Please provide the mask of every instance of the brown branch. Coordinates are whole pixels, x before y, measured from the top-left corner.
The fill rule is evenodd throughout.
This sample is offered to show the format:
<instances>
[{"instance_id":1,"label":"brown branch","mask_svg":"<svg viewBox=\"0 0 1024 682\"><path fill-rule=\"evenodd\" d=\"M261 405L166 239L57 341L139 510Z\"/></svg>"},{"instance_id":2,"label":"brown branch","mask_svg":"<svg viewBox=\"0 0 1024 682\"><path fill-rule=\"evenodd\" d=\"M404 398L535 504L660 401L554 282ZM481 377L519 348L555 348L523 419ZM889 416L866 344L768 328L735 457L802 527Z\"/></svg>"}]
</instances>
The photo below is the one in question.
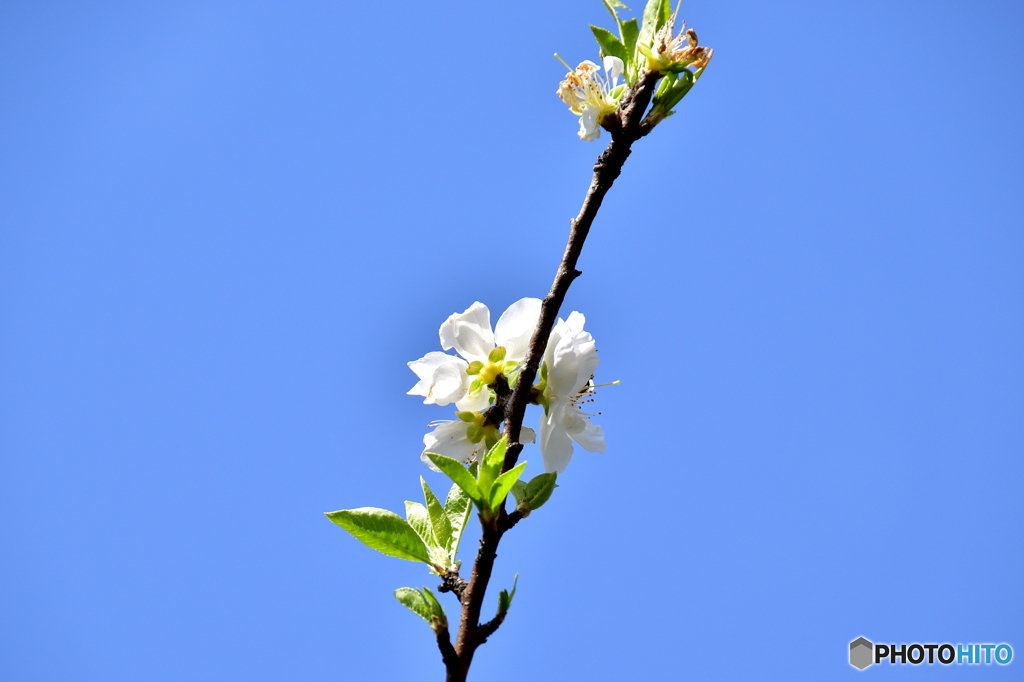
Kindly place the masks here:
<instances>
[{"instance_id":1,"label":"brown branch","mask_svg":"<svg viewBox=\"0 0 1024 682\"><path fill-rule=\"evenodd\" d=\"M519 439L528 399L547 345L548 338L570 285L581 273L576 266L592 224L607 192L619 175L635 141L647 133L641 130L640 124L661 74L657 72L647 72L639 78L636 85L625 97L620 112L605 124L612 134L612 141L595 163L592 181L578 216L571 221L570 235L560 264L549 293L543 300L540 318L532 336L528 352L509 403L506 428L510 443L502 470L507 471L515 465L522 448Z\"/></svg>"},{"instance_id":2,"label":"brown branch","mask_svg":"<svg viewBox=\"0 0 1024 682\"><path fill-rule=\"evenodd\" d=\"M459 658L451 642L449 631L447 625L437 624L434 629L437 642L444 664L449 672L448 677L449 681L457 678L451 678L451 671L459 667Z\"/></svg>"},{"instance_id":3,"label":"brown branch","mask_svg":"<svg viewBox=\"0 0 1024 682\"><path fill-rule=\"evenodd\" d=\"M450 592L454 594L460 603L462 602L463 594L469 582L460 576L457 569L449 569L442 577L443 582L436 588L440 592Z\"/></svg>"},{"instance_id":4,"label":"brown branch","mask_svg":"<svg viewBox=\"0 0 1024 682\"><path fill-rule=\"evenodd\" d=\"M551 289L542 302L541 314L531 339L527 357L519 373L515 387L509 395L507 387L500 387L493 414L488 414L488 422L493 424L499 415L504 418L509 444L501 471L507 471L515 465L523 446L519 441L526 405L530 402L534 382L547 346L548 338L570 285L581 273L576 266L592 224L605 196L620 173L634 142L648 133L651 128L640 126L661 73L649 72L641 75L633 88L626 95L618 113L607 117L602 124L611 134L612 140L595 164L591 183L579 213L571 222L570 235ZM479 621L482 604L493 569L501 537L524 516L517 511L507 515L503 508L494 519L483 523L483 533L470 579L459 594L462 608L458 634L454 648L457 658L445 657L448 682L464 682L476 650L503 622L504 614L481 626Z\"/></svg>"}]
</instances>

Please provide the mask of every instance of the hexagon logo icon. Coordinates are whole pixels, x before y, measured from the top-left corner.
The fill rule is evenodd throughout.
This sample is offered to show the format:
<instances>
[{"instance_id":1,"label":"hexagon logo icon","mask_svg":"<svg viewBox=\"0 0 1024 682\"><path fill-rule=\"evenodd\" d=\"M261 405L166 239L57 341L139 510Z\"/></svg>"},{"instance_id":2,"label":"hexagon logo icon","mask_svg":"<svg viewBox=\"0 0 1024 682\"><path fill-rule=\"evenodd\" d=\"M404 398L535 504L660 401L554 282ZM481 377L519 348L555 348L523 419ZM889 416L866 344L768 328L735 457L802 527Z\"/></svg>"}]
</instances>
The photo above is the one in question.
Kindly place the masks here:
<instances>
[{"instance_id":1,"label":"hexagon logo icon","mask_svg":"<svg viewBox=\"0 0 1024 682\"><path fill-rule=\"evenodd\" d=\"M873 643L864 637L860 637L850 643L849 663L859 670L863 670L873 664Z\"/></svg>"}]
</instances>

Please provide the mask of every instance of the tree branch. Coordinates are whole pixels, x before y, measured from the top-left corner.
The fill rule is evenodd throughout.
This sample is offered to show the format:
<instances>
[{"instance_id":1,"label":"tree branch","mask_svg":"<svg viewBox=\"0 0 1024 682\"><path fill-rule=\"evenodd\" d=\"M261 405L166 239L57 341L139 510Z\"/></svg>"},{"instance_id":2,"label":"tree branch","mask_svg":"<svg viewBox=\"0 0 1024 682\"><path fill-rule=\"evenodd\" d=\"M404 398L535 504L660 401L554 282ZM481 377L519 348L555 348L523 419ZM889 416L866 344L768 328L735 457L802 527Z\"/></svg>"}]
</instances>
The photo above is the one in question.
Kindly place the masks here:
<instances>
[{"instance_id":1,"label":"tree branch","mask_svg":"<svg viewBox=\"0 0 1024 682\"><path fill-rule=\"evenodd\" d=\"M657 72L648 72L641 75L636 85L625 97L620 112L605 124L612 134L612 141L595 163L592 181L578 216L572 220L569 238L550 291L543 300L540 318L532 336L527 356L509 402L506 427L510 445L507 451L502 471L506 471L515 466L522 448L519 438L530 393L547 346L548 338L570 285L581 273L576 266L592 224L608 191L619 175L635 141L648 132L641 129L640 124L661 74Z\"/></svg>"},{"instance_id":2,"label":"tree branch","mask_svg":"<svg viewBox=\"0 0 1024 682\"><path fill-rule=\"evenodd\" d=\"M550 291L542 302L540 318L531 338L528 354L518 376L515 388L509 394L507 386L496 391L498 399L487 421L492 424L499 416L504 417L509 443L502 469L506 472L515 465L523 446L519 441L525 412L550 333L570 285L581 273L576 266L592 224L608 191L619 175L635 141L646 135L651 129L640 125L651 100L661 73L645 72L624 98L618 113L608 116L602 124L611 134L612 140L595 164L591 183L579 213L570 223L570 235ZM483 533L470 579L458 593L462 607L458 636L454 647L455 660L441 652L446 664L448 682L464 682L476 649L504 622L504 614L481 626L479 620L482 604L493 569L501 537L524 516L517 511L507 515L503 508L496 518L483 524Z\"/></svg>"}]
</instances>

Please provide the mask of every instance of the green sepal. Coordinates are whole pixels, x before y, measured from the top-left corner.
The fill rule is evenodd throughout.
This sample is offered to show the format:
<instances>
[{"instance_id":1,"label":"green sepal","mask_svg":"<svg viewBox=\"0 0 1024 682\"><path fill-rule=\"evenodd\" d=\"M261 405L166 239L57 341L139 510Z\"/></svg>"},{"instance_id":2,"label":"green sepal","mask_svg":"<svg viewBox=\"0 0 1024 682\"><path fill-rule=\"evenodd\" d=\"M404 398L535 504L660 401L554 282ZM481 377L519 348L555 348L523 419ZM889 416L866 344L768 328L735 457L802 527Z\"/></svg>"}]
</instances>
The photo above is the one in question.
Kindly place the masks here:
<instances>
[{"instance_id":1,"label":"green sepal","mask_svg":"<svg viewBox=\"0 0 1024 682\"><path fill-rule=\"evenodd\" d=\"M495 364L503 362L507 352L505 346L498 346L489 352L488 357L488 361Z\"/></svg>"},{"instance_id":2,"label":"green sepal","mask_svg":"<svg viewBox=\"0 0 1024 682\"><path fill-rule=\"evenodd\" d=\"M452 543L452 530L450 522L444 508L423 477L420 476L421 484L432 530L435 539L434 546L442 548L449 551Z\"/></svg>"},{"instance_id":3,"label":"green sepal","mask_svg":"<svg viewBox=\"0 0 1024 682\"><path fill-rule=\"evenodd\" d=\"M444 507L452 532L452 541L450 549L450 557L453 562L456 558L458 549L464 529L467 523L473 506L470 498L457 484L453 484L447 495Z\"/></svg>"},{"instance_id":4,"label":"green sepal","mask_svg":"<svg viewBox=\"0 0 1024 682\"><path fill-rule=\"evenodd\" d=\"M496 479L489 495L489 505L491 509L497 510L505 498L516 481L518 480L526 466L527 462L521 462L516 466L502 474Z\"/></svg>"},{"instance_id":5,"label":"green sepal","mask_svg":"<svg viewBox=\"0 0 1024 682\"><path fill-rule=\"evenodd\" d=\"M625 47L618 37L609 31L603 28L592 25L590 27L600 47L602 56L612 56L617 57L625 63L628 59L627 52Z\"/></svg>"},{"instance_id":6,"label":"green sepal","mask_svg":"<svg viewBox=\"0 0 1024 682\"><path fill-rule=\"evenodd\" d=\"M395 598L402 604L425 620L433 628L442 625L447 627L447 619L443 608L429 588L423 587L422 591L414 588L402 587L394 591Z\"/></svg>"},{"instance_id":7,"label":"green sepal","mask_svg":"<svg viewBox=\"0 0 1024 682\"><path fill-rule=\"evenodd\" d=\"M421 562L431 565L426 545L415 529L407 521L391 511L375 508L366 507L350 510L342 510L325 513L331 521L342 527L356 538L368 546L387 555L402 559Z\"/></svg>"},{"instance_id":8,"label":"green sepal","mask_svg":"<svg viewBox=\"0 0 1024 682\"><path fill-rule=\"evenodd\" d=\"M518 577L518 572L514 578L513 587L511 591L501 590L499 596L498 615L501 616L507 614L516 592Z\"/></svg>"},{"instance_id":9,"label":"green sepal","mask_svg":"<svg viewBox=\"0 0 1024 682\"><path fill-rule=\"evenodd\" d=\"M485 433L482 427L474 423L469 425L467 428L466 433L468 440L473 443L479 443L484 437Z\"/></svg>"},{"instance_id":10,"label":"green sepal","mask_svg":"<svg viewBox=\"0 0 1024 682\"><path fill-rule=\"evenodd\" d=\"M691 71L684 69L676 73L669 73L664 80L672 79L665 89L660 88L653 99L652 113L660 113L662 118L666 118L673 113L672 108L678 104L693 86L695 82L694 75Z\"/></svg>"},{"instance_id":11,"label":"green sepal","mask_svg":"<svg viewBox=\"0 0 1024 682\"><path fill-rule=\"evenodd\" d=\"M465 492L470 499L479 507L483 508L484 500L474 475L458 460L434 453L426 453L427 458Z\"/></svg>"},{"instance_id":12,"label":"green sepal","mask_svg":"<svg viewBox=\"0 0 1024 682\"><path fill-rule=\"evenodd\" d=\"M484 366L484 363L480 361L472 361L469 365L466 371L467 375L478 375Z\"/></svg>"},{"instance_id":13,"label":"green sepal","mask_svg":"<svg viewBox=\"0 0 1024 682\"><path fill-rule=\"evenodd\" d=\"M455 416L461 421L468 423L474 423L476 419L478 413L471 411L461 411L457 412Z\"/></svg>"}]
</instances>

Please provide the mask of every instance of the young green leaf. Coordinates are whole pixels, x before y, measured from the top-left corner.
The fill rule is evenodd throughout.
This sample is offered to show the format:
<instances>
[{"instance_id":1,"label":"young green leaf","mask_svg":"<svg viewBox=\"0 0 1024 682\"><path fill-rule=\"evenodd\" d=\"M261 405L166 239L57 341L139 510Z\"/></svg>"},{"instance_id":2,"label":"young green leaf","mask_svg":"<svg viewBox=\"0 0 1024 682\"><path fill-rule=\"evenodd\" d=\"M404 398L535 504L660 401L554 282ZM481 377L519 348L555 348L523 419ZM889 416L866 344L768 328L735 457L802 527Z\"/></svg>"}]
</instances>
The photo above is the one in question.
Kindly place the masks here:
<instances>
[{"instance_id":1,"label":"young green leaf","mask_svg":"<svg viewBox=\"0 0 1024 682\"><path fill-rule=\"evenodd\" d=\"M431 617L433 614L433 610L422 593L418 590L413 588L404 587L394 590L394 596L398 601L425 620L428 624L432 624Z\"/></svg>"},{"instance_id":2,"label":"young green leaf","mask_svg":"<svg viewBox=\"0 0 1024 682\"><path fill-rule=\"evenodd\" d=\"M490 492L489 505L491 509L497 510L508 493L514 484L519 478L526 466L527 462L522 462L510 470L502 474L496 479Z\"/></svg>"},{"instance_id":3,"label":"young green leaf","mask_svg":"<svg viewBox=\"0 0 1024 682\"><path fill-rule=\"evenodd\" d=\"M425 506L417 502L405 501L406 520L409 524L417 533L427 546L432 546L435 542L434 535L427 510Z\"/></svg>"},{"instance_id":4,"label":"young green leaf","mask_svg":"<svg viewBox=\"0 0 1024 682\"><path fill-rule=\"evenodd\" d=\"M444 473L470 497L476 505L482 508L484 502L477 481L467 468L458 460L434 453L426 453L427 458Z\"/></svg>"},{"instance_id":5,"label":"young green leaf","mask_svg":"<svg viewBox=\"0 0 1024 682\"><path fill-rule=\"evenodd\" d=\"M625 62L628 58L626 49L620 39L606 29L591 25L590 27L599 45L602 56L612 56L617 57Z\"/></svg>"},{"instance_id":6,"label":"young green leaf","mask_svg":"<svg viewBox=\"0 0 1024 682\"><path fill-rule=\"evenodd\" d=\"M633 18L620 24L621 41L628 57L624 59L625 65L625 77L629 85L633 85L638 74L639 70L637 63L637 52L636 48L639 35L639 27L636 18Z\"/></svg>"},{"instance_id":7,"label":"young green leaf","mask_svg":"<svg viewBox=\"0 0 1024 682\"><path fill-rule=\"evenodd\" d=\"M517 505L526 499L525 495L527 487L527 483L521 480L517 480L513 485L510 491L516 501Z\"/></svg>"},{"instance_id":8,"label":"young green leaf","mask_svg":"<svg viewBox=\"0 0 1024 682\"><path fill-rule=\"evenodd\" d=\"M482 459L477 478L478 487L480 494L484 501L488 500L490 496L490 491L495 480L498 476L502 468L507 447L507 436L503 436L488 452Z\"/></svg>"},{"instance_id":9,"label":"young green leaf","mask_svg":"<svg viewBox=\"0 0 1024 682\"><path fill-rule=\"evenodd\" d=\"M423 541L410 524L395 513L382 509L365 507L351 510L342 510L326 513L329 519L346 530L366 545L387 555L412 561L418 561L431 564L427 549Z\"/></svg>"},{"instance_id":10,"label":"young green leaf","mask_svg":"<svg viewBox=\"0 0 1024 682\"><path fill-rule=\"evenodd\" d=\"M516 591L516 587L518 579L518 572L514 578L514 583L511 592L502 590L499 595L498 615L502 616L508 612Z\"/></svg>"},{"instance_id":11,"label":"young green leaf","mask_svg":"<svg viewBox=\"0 0 1024 682\"><path fill-rule=\"evenodd\" d=\"M433 628L437 625L447 626L447 619L443 608L429 588L423 587L421 591L414 588L403 587L395 590L394 595L399 602L421 617Z\"/></svg>"},{"instance_id":12,"label":"young green leaf","mask_svg":"<svg viewBox=\"0 0 1024 682\"><path fill-rule=\"evenodd\" d=\"M630 9L619 0L603 0L605 6L617 24L621 23L616 10L618 8L624 9L628 11Z\"/></svg>"},{"instance_id":13,"label":"young green leaf","mask_svg":"<svg viewBox=\"0 0 1024 682\"><path fill-rule=\"evenodd\" d=\"M450 548L450 554L453 561L455 559L463 531L469 518L472 507L472 501L458 485L453 484L446 498L445 509L452 531L452 544Z\"/></svg>"},{"instance_id":14,"label":"young green leaf","mask_svg":"<svg viewBox=\"0 0 1024 682\"><path fill-rule=\"evenodd\" d=\"M435 541L433 545L449 550L452 543L452 530L450 522L446 513L438 499L430 489L422 475L420 478L429 518Z\"/></svg>"},{"instance_id":15,"label":"young green leaf","mask_svg":"<svg viewBox=\"0 0 1024 682\"><path fill-rule=\"evenodd\" d=\"M528 506L531 511L540 508L551 496L556 485L557 474L553 473L543 473L535 477L528 482L526 486L525 496Z\"/></svg>"},{"instance_id":16,"label":"young green leaf","mask_svg":"<svg viewBox=\"0 0 1024 682\"><path fill-rule=\"evenodd\" d=\"M437 618L440 624L447 626L447 619L443 607L430 589L424 586L422 590L426 601L431 610L433 616Z\"/></svg>"}]
</instances>

